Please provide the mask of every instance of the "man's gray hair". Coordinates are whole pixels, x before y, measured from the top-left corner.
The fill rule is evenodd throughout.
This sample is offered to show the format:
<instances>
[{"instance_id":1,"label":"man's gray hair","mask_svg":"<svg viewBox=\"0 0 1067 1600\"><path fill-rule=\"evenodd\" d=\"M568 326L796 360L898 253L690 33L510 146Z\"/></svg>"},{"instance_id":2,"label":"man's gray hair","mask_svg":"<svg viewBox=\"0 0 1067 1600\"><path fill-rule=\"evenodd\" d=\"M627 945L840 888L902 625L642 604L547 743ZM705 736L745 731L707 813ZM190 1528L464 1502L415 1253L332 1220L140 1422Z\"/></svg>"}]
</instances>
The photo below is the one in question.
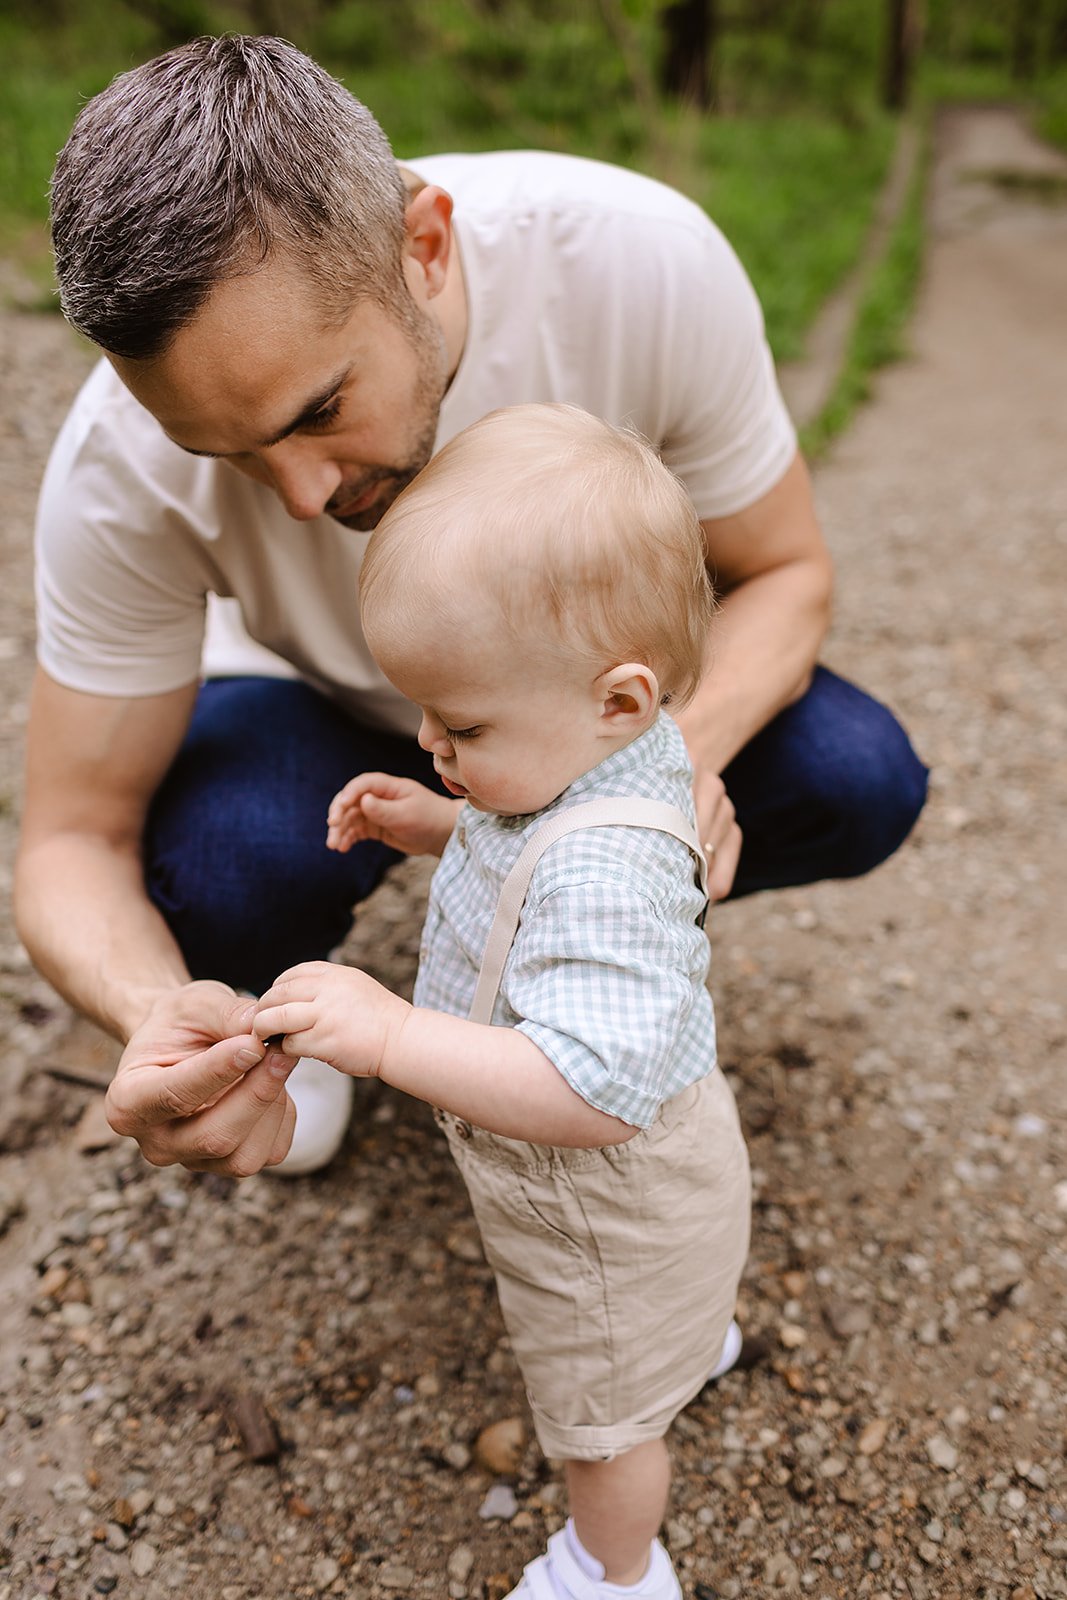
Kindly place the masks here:
<instances>
[{"instance_id":1,"label":"man's gray hair","mask_svg":"<svg viewBox=\"0 0 1067 1600\"><path fill-rule=\"evenodd\" d=\"M62 310L70 322L108 353L135 360L159 356L196 314L214 287L281 254L307 273L329 322L342 322L358 299L370 299L403 315L407 296L402 270L406 192L386 137L370 112L348 90L295 47L278 38L234 35L194 40L120 76L84 106L57 161L51 188L52 235Z\"/></svg>"}]
</instances>

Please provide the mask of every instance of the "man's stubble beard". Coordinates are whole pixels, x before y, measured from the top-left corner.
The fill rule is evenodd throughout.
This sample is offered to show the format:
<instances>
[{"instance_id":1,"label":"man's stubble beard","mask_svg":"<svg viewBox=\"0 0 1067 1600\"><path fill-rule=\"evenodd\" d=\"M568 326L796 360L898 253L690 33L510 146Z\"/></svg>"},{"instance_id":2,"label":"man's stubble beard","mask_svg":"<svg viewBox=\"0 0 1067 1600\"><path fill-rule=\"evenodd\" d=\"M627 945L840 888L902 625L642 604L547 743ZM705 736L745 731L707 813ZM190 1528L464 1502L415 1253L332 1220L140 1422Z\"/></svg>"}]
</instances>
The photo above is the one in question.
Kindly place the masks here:
<instances>
[{"instance_id":1,"label":"man's stubble beard","mask_svg":"<svg viewBox=\"0 0 1067 1600\"><path fill-rule=\"evenodd\" d=\"M413 304L401 319L409 334L418 360L414 405L420 414L419 431L407 461L394 466L371 469L354 488L346 486L342 503L358 498L376 483L388 485L369 507L349 515L337 516L327 504L326 513L343 526L353 531L370 532L376 527L386 512L432 457L438 429L440 409L450 380L447 371L447 356L443 332L429 315L421 312Z\"/></svg>"}]
</instances>

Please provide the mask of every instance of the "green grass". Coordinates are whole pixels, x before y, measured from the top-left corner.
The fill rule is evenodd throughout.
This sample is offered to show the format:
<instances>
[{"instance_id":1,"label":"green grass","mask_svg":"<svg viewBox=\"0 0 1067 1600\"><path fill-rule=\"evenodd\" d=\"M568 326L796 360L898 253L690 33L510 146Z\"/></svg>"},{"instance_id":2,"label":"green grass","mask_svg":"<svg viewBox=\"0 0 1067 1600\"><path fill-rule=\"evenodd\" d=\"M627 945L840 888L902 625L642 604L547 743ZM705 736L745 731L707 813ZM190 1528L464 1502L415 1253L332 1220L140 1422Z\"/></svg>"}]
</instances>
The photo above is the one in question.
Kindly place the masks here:
<instances>
[{"instance_id":1,"label":"green grass","mask_svg":"<svg viewBox=\"0 0 1067 1600\"><path fill-rule=\"evenodd\" d=\"M923 259L925 198L930 156L930 142L928 128L906 198L880 261L874 267L862 294L841 372L821 413L802 433L801 445L809 458L817 458L848 424L857 408L869 395L873 373L906 354L906 331L920 279Z\"/></svg>"},{"instance_id":2,"label":"green grass","mask_svg":"<svg viewBox=\"0 0 1067 1600\"><path fill-rule=\"evenodd\" d=\"M691 191L721 226L749 271L763 304L770 342L778 360L791 360L801 353L805 332L827 296L836 288L859 257L892 152L894 126L889 118L871 114L862 125L852 126L798 114L767 120L744 119L710 120L703 125L697 176Z\"/></svg>"},{"instance_id":3,"label":"green grass","mask_svg":"<svg viewBox=\"0 0 1067 1600\"><path fill-rule=\"evenodd\" d=\"M1050 75L1038 87L1035 117L1035 128L1040 136L1062 149L1067 151L1067 66Z\"/></svg>"}]
</instances>

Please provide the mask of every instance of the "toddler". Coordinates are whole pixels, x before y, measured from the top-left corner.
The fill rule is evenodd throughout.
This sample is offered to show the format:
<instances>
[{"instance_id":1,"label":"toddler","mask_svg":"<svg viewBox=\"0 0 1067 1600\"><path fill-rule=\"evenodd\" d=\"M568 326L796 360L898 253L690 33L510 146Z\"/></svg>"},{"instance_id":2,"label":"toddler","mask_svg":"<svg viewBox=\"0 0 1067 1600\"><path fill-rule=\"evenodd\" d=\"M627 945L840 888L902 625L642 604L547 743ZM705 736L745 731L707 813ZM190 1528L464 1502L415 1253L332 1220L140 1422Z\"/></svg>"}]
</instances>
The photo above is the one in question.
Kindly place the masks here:
<instances>
[{"instance_id":1,"label":"toddler","mask_svg":"<svg viewBox=\"0 0 1067 1600\"><path fill-rule=\"evenodd\" d=\"M467 1185L544 1454L565 1464L571 1519L524 1572L515 1600L681 1600L677 1577L657 1534L666 1509L670 1469L664 1437L679 1410L736 1357L735 1295L748 1244L749 1176L735 1105L716 1062L714 1018L706 980L704 856L694 830L691 773L682 738L663 706L684 707L700 677L712 607L699 525L685 492L646 444L569 406L528 404L493 413L454 438L396 502L369 541L360 582L365 637L385 674L423 713L419 737L451 799L409 780L372 772L352 780L330 805L328 843L341 851L370 836L406 853L437 855L413 1006L359 971L318 961L290 969L261 999L255 1030L352 1075L375 1076L433 1105Z\"/></svg>"}]
</instances>

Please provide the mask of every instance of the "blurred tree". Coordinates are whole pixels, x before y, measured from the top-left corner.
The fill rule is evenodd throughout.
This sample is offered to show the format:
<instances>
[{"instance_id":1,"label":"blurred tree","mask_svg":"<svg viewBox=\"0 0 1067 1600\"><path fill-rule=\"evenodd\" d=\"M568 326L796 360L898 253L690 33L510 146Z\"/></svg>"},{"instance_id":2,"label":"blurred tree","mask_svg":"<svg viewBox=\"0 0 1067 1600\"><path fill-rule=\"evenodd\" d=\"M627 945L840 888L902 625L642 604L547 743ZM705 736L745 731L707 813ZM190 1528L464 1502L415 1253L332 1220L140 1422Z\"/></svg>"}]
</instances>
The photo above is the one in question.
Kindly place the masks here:
<instances>
[{"instance_id":1,"label":"blurred tree","mask_svg":"<svg viewBox=\"0 0 1067 1600\"><path fill-rule=\"evenodd\" d=\"M1049 29L1049 38L1048 49L1050 62L1054 64L1067 61L1067 0L1056 0L1052 12Z\"/></svg>"},{"instance_id":2,"label":"blurred tree","mask_svg":"<svg viewBox=\"0 0 1067 1600\"><path fill-rule=\"evenodd\" d=\"M1013 78L1023 81L1033 78L1037 61L1038 35L1040 19L1040 8L1035 0L1015 0L1011 36L1011 56L1010 65Z\"/></svg>"},{"instance_id":3,"label":"blurred tree","mask_svg":"<svg viewBox=\"0 0 1067 1600\"><path fill-rule=\"evenodd\" d=\"M671 0L662 13L664 45L660 79L663 92L705 110L711 109L715 98L713 81L715 50L718 27L718 0Z\"/></svg>"},{"instance_id":4,"label":"blurred tree","mask_svg":"<svg viewBox=\"0 0 1067 1600\"><path fill-rule=\"evenodd\" d=\"M161 45L166 49L180 45L192 38L218 31L217 20L210 5L199 0L125 0L129 8L146 19L155 27Z\"/></svg>"},{"instance_id":5,"label":"blurred tree","mask_svg":"<svg viewBox=\"0 0 1067 1600\"><path fill-rule=\"evenodd\" d=\"M886 39L883 80L883 102L889 110L901 110L906 106L910 90L913 67L919 40L919 20L916 0L888 0ZM1019 0L1019 4L1025 4L1027 0Z\"/></svg>"},{"instance_id":6,"label":"blurred tree","mask_svg":"<svg viewBox=\"0 0 1067 1600\"><path fill-rule=\"evenodd\" d=\"M794 0L784 20L792 41L802 48L811 48L816 42L819 33L823 10L821 0Z\"/></svg>"}]
</instances>

